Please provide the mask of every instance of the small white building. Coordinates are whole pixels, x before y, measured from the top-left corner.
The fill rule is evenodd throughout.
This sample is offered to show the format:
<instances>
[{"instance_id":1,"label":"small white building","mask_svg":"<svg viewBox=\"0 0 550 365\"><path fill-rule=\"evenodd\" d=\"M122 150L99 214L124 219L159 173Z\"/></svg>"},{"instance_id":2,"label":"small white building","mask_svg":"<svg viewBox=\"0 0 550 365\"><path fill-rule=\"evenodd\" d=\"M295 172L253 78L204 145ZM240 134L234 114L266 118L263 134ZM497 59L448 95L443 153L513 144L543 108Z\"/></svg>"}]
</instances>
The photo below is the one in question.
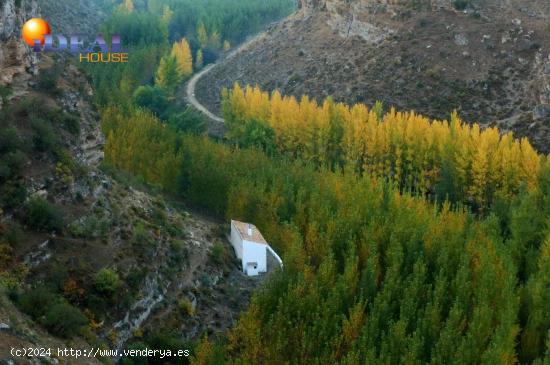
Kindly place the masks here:
<instances>
[{"instance_id":1,"label":"small white building","mask_svg":"<svg viewBox=\"0 0 550 365\"><path fill-rule=\"evenodd\" d=\"M231 243L235 251L237 258L241 260L243 272L250 276L255 276L268 270L267 258L270 253L281 268L282 266L282 260L268 244L258 229L253 224L232 220L231 223Z\"/></svg>"}]
</instances>

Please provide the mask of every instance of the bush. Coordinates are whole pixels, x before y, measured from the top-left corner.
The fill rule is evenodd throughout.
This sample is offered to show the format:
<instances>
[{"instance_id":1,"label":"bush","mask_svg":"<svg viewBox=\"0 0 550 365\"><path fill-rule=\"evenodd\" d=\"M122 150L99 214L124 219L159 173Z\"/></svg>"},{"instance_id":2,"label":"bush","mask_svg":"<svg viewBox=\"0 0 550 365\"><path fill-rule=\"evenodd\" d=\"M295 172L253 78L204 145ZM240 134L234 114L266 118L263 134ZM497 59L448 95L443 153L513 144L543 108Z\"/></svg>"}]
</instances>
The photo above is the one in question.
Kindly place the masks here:
<instances>
[{"instance_id":1,"label":"bush","mask_svg":"<svg viewBox=\"0 0 550 365\"><path fill-rule=\"evenodd\" d=\"M64 113L63 123L65 128L72 134L76 136L78 136L80 132L80 119L76 116L72 114L66 113Z\"/></svg>"},{"instance_id":2,"label":"bush","mask_svg":"<svg viewBox=\"0 0 550 365\"><path fill-rule=\"evenodd\" d=\"M21 205L25 201L27 193L26 188L22 180L11 180L0 186L0 207L12 209Z\"/></svg>"},{"instance_id":3,"label":"bush","mask_svg":"<svg viewBox=\"0 0 550 365\"><path fill-rule=\"evenodd\" d=\"M0 272L4 271L4 268L8 268L7 267L12 260L13 258L13 250L12 246L6 243L1 242L0 240Z\"/></svg>"},{"instance_id":4,"label":"bush","mask_svg":"<svg viewBox=\"0 0 550 365\"><path fill-rule=\"evenodd\" d=\"M80 310L65 302L59 302L49 308L42 323L53 334L67 338L72 337L78 333L82 327L88 323L87 318L82 314Z\"/></svg>"},{"instance_id":5,"label":"bush","mask_svg":"<svg viewBox=\"0 0 550 365\"><path fill-rule=\"evenodd\" d=\"M210 252L210 257L214 263L219 265L223 264L225 255L225 249L223 245L219 243L215 243L217 244L214 244Z\"/></svg>"},{"instance_id":6,"label":"bush","mask_svg":"<svg viewBox=\"0 0 550 365\"><path fill-rule=\"evenodd\" d=\"M179 266L182 264L185 257L184 250L184 246L182 242L183 241L175 240L170 242L170 254L169 252L170 266L172 267Z\"/></svg>"},{"instance_id":7,"label":"bush","mask_svg":"<svg viewBox=\"0 0 550 365\"><path fill-rule=\"evenodd\" d=\"M191 302L187 298L183 298L183 299L178 300L178 307L181 313L189 316L193 316L195 312L195 311Z\"/></svg>"},{"instance_id":8,"label":"bush","mask_svg":"<svg viewBox=\"0 0 550 365\"><path fill-rule=\"evenodd\" d=\"M61 66L55 66L48 69L41 70L39 77L38 84L38 88L42 90L48 91L53 94L59 94L60 91L57 86L57 81L61 73Z\"/></svg>"},{"instance_id":9,"label":"bush","mask_svg":"<svg viewBox=\"0 0 550 365\"><path fill-rule=\"evenodd\" d=\"M12 95L12 91L10 87L2 85L0 85L0 106L2 106L7 105L9 97Z\"/></svg>"},{"instance_id":10,"label":"bush","mask_svg":"<svg viewBox=\"0 0 550 365\"><path fill-rule=\"evenodd\" d=\"M8 227L5 234L5 240L13 246L17 246L19 242L23 239L23 232L21 229L20 225L17 223L13 223L8 226Z\"/></svg>"},{"instance_id":11,"label":"bush","mask_svg":"<svg viewBox=\"0 0 550 365\"><path fill-rule=\"evenodd\" d=\"M50 123L40 118L36 118L31 121L31 126L35 132L33 138L34 147L37 151L42 152L49 152L54 151L58 143L56 135Z\"/></svg>"},{"instance_id":12,"label":"bush","mask_svg":"<svg viewBox=\"0 0 550 365\"><path fill-rule=\"evenodd\" d=\"M47 309L54 304L57 299L56 295L44 288L40 288L31 289L21 294L16 296L16 302L18 306L21 310L35 319L37 319L45 314Z\"/></svg>"},{"instance_id":13,"label":"bush","mask_svg":"<svg viewBox=\"0 0 550 365\"><path fill-rule=\"evenodd\" d=\"M98 292L106 296L111 297L122 285L122 283L117 272L111 269L103 268L95 276L95 287Z\"/></svg>"},{"instance_id":14,"label":"bush","mask_svg":"<svg viewBox=\"0 0 550 365\"><path fill-rule=\"evenodd\" d=\"M132 267L129 272L125 279L125 281L129 287L129 288L135 292L137 292L140 288L141 284L144 280L147 274L147 269L144 267Z\"/></svg>"},{"instance_id":15,"label":"bush","mask_svg":"<svg viewBox=\"0 0 550 365\"><path fill-rule=\"evenodd\" d=\"M21 141L18 134L16 129L12 126L5 128L0 128L0 153L4 153L11 152L17 150L20 145L21 145Z\"/></svg>"},{"instance_id":16,"label":"bush","mask_svg":"<svg viewBox=\"0 0 550 365\"><path fill-rule=\"evenodd\" d=\"M73 135L78 135L80 131L80 118L74 114L68 113L64 111L60 108L54 108L46 111L46 119L52 123L56 124L61 125Z\"/></svg>"},{"instance_id":17,"label":"bush","mask_svg":"<svg viewBox=\"0 0 550 365\"><path fill-rule=\"evenodd\" d=\"M20 151L14 151L16 152L11 152L1 157L0 164L0 182L11 180L20 176L26 159L25 155Z\"/></svg>"},{"instance_id":18,"label":"bush","mask_svg":"<svg viewBox=\"0 0 550 365\"><path fill-rule=\"evenodd\" d=\"M47 231L61 232L63 225L63 217L57 207L42 198L38 197L32 199L26 204L24 222L31 227L39 231Z\"/></svg>"}]
</instances>

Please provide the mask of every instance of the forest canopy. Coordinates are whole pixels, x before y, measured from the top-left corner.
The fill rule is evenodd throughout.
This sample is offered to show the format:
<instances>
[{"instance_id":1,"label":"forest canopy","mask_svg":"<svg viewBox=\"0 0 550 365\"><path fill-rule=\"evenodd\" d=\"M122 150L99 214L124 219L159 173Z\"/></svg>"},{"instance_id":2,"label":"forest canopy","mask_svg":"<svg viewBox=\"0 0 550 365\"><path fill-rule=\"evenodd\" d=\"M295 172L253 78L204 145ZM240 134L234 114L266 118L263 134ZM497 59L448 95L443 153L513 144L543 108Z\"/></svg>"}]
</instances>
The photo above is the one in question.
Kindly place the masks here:
<instances>
[{"instance_id":1,"label":"forest canopy","mask_svg":"<svg viewBox=\"0 0 550 365\"><path fill-rule=\"evenodd\" d=\"M550 167L545 158L541 158L540 172L531 189L522 189L505 199L484 218L477 218L463 208L453 208L447 203L439 207L420 197L401 192L392 181L356 171L334 172L329 168L280 156L270 157L258 149L237 149L210 141L205 137L183 135L162 124L150 114L138 111L129 115L112 106L103 113L104 129L108 137L105 151L107 163L142 177L148 181L222 216L254 222L273 246L284 255L285 270L271 281L267 288L256 295L250 307L229 335L227 344L216 352L212 346L201 345L194 363L220 363L216 353L222 352L229 363L366 363L440 363L451 364L540 363L547 357L550 322L547 317L550 279Z\"/></svg>"}]
</instances>

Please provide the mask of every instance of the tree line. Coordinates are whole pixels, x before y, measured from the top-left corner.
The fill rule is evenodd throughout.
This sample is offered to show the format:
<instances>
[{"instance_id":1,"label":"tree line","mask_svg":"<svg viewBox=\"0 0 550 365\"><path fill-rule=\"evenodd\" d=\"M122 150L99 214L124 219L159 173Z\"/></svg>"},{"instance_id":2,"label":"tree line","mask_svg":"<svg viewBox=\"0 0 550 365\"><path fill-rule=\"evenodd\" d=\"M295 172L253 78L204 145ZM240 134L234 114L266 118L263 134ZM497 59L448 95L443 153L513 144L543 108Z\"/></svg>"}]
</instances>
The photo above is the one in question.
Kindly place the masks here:
<instances>
[{"instance_id":1,"label":"tree line","mask_svg":"<svg viewBox=\"0 0 550 365\"><path fill-rule=\"evenodd\" d=\"M413 191L468 205L484 212L497 198L506 199L518 193L522 188L532 190L537 184L542 159L526 139L515 140L511 133L501 135L495 127L483 129L477 124L470 125L463 122L456 113L452 113L450 121L434 121L412 112L398 112L393 109L384 114L380 102L371 109L363 104L348 105L333 102L329 97L320 104L304 96L299 100L293 97L283 96L277 91L270 94L255 87L247 86L243 89L237 83L231 91L223 91L223 111L228 127L229 139L243 147L256 146L269 153L276 153L334 169L347 168L359 173L385 178L393 182L402 190Z\"/></svg>"}]
</instances>

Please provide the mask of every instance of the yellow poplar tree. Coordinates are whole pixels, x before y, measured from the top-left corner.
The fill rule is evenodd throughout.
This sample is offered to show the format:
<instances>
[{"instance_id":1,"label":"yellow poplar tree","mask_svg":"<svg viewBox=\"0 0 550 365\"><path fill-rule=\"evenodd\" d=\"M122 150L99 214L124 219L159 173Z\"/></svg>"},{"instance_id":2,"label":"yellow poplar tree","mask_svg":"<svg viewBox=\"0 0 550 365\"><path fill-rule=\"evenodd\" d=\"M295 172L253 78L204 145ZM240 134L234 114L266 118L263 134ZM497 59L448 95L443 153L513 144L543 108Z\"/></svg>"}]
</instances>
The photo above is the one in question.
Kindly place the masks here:
<instances>
[{"instance_id":1,"label":"yellow poplar tree","mask_svg":"<svg viewBox=\"0 0 550 365\"><path fill-rule=\"evenodd\" d=\"M472 183L469 190L470 194L476 203L483 209L485 205L485 192L487 183L488 163L488 146L487 139L479 135L479 128L476 124L474 127L474 139L477 149L474 156L471 169L472 179Z\"/></svg>"},{"instance_id":2,"label":"yellow poplar tree","mask_svg":"<svg viewBox=\"0 0 550 365\"><path fill-rule=\"evenodd\" d=\"M175 57L170 55L161 58L159 66L156 75L155 80L155 84L170 93L174 91L178 84L181 80L181 75L178 69L178 65Z\"/></svg>"},{"instance_id":3,"label":"yellow poplar tree","mask_svg":"<svg viewBox=\"0 0 550 365\"><path fill-rule=\"evenodd\" d=\"M466 203L473 202L482 212L491 205L496 195L508 197L517 193L523 184L530 190L538 186L542 156L537 153L526 139L515 141L510 133L502 136L496 128L489 128L482 131L479 124L465 124L454 111L449 121L432 120L412 112L398 112L393 109L382 116L381 104L369 111L364 104L349 106L326 99L321 105L305 96L298 101L294 96L282 96L277 90L270 95L257 87L247 86L243 89L236 83L232 92L227 92L224 98L229 115L233 116L235 130L242 129L248 120L255 119L270 126L274 133L275 147L279 152L321 165L332 163L341 154L348 167L356 171L394 180L401 188L410 189L422 194L433 190L442 180L446 184L444 189L454 195L453 199ZM341 136L334 140L334 127L341 128Z\"/></svg>"},{"instance_id":4,"label":"yellow poplar tree","mask_svg":"<svg viewBox=\"0 0 550 365\"><path fill-rule=\"evenodd\" d=\"M193 67L193 61L190 47L186 39L184 38L178 42L174 43L172 48L171 55L175 57L178 65L178 69L182 77L185 78L189 77L192 73Z\"/></svg>"}]
</instances>

